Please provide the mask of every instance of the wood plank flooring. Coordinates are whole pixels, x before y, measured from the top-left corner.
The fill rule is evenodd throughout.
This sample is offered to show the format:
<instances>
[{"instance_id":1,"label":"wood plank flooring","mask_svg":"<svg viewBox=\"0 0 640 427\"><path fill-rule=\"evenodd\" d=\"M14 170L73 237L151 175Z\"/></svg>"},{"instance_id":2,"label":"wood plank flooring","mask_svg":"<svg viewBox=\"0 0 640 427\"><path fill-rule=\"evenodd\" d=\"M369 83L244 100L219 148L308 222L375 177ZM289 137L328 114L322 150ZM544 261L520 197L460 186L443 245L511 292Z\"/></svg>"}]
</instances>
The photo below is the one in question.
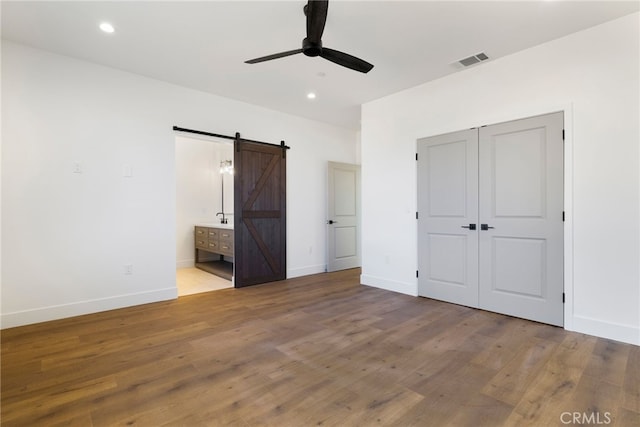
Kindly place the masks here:
<instances>
[{"instance_id":1,"label":"wood plank flooring","mask_svg":"<svg viewBox=\"0 0 640 427\"><path fill-rule=\"evenodd\" d=\"M349 270L240 289L229 289L183 297L179 299L11 329L2 331L1 426L317 426L527 426L597 425L640 426L640 347L570 332L555 327L422 298L417 298L359 285L359 270Z\"/></svg>"}]
</instances>

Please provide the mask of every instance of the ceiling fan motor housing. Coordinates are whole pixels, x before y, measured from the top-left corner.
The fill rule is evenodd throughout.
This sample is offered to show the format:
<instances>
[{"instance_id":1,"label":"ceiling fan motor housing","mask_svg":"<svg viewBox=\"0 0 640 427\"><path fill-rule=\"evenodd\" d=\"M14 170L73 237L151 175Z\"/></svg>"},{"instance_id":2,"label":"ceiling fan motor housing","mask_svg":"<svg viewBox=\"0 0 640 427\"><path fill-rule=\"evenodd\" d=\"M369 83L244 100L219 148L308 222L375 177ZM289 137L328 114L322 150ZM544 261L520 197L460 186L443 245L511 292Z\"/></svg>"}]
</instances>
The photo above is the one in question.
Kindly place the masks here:
<instances>
[{"instance_id":1,"label":"ceiling fan motor housing","mask_svg":"<svg viewBox=\"0 0 640 427\"><path fill-rule=\"evenodd\" d=\"M320 55L322 51L322 42L320 41L317 42L311 41L307 38L304 38L302 44L302 48L304 55L311 57L315 57Z\"/></svg>"}]
</instances>

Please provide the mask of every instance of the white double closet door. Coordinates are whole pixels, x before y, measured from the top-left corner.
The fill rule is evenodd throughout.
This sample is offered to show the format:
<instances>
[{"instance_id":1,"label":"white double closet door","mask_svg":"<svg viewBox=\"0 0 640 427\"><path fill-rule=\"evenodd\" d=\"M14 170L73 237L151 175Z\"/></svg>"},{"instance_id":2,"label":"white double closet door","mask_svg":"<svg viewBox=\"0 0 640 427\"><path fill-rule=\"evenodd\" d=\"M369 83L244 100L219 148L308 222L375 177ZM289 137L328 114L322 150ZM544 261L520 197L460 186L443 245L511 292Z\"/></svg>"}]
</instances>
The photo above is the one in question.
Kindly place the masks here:
<instances>
[{"instance_id":1,"label":"white double closet door","mask_svg":"<svg viewBox=\"0 0 640 427\"><path fill-rule=\"evenodd\" d=\"M419 295L559 326L563 323L563 113L555 113L422 139L418 140L418 281Z\"/></svg>"}]
</instances>

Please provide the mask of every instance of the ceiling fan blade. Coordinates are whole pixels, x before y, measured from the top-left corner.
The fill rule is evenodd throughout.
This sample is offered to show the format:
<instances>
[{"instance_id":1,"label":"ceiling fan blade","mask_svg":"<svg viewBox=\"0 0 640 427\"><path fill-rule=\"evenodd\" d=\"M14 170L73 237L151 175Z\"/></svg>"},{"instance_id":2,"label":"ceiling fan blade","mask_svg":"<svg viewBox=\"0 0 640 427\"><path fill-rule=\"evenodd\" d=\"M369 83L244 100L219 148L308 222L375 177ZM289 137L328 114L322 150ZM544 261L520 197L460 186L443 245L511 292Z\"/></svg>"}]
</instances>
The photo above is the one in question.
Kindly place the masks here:
<instances>
[{"instance_id":1,"label":"ceiling fan blade","mask_svg":"<svg viewBox=\"0 0 640 427\"><path fill-rule=\"evenodd\" d=\"M271 60L285 57L300 53L302 53L302 49L297 49L295 50L294 50L283 52L278 53L266 56L245 61L245 63L249 64L253 64L267 61Z\"/></svg>"},{"instance_id":2,"label":"ceiling fan blade","mask_svg":"<svg viewBox=\"0 0 640 427\"><path fill-rule=\"evenodd\" d=\"M328 7L328 0L309 0L305 10L307 17L307 39L312 42L319 43L321 39L324 29L327 17Z\"/></svg>"},{"instance_id":3,"label":"ceiling fan blade","mask_svg":"<svg viewBox=\"0 0 640 427\"><path fill-rule=\"evenodd\" d=\"M327 48L322 48L322 52L320 54L321 57L337 64L351 69L359 72L366 73L370 71L373 67L373 65L363 60L348 54L335 50Z\"/></svg>"}]
</instances>

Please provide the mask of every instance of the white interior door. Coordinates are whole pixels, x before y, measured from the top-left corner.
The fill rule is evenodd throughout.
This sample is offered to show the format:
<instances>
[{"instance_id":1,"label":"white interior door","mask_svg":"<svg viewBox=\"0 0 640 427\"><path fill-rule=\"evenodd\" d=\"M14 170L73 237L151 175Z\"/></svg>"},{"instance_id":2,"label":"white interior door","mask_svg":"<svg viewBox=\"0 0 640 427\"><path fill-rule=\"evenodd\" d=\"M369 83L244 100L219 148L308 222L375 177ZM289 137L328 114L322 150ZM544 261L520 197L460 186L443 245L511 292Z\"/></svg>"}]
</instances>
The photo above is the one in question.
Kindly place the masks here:
<instances>
[{"instance_id":1,"label":"white interior door","mask_svg":"<svg viewBox=\"0 0 640 427\"><path fill-rule=\"evenodd\" d=\"M481 227L479 234L480 273L479 290L479 306L484 309L560 326L563 322L563 113L556 113L479 128L479 133L479 220Z\"/></svg>"},{"instance_id":2,"label":"white interior door","mask_svg":"<svg viewBox=\"0 0 640 427\"><path fill-rule=\"evenodd\" d=\"M478 158L477 129L464 131L422 139L418 141L418 243L419 295L473 307L478 307L478 232L474 230L478 217Z\"/></svg>"},{"instance_id":3,"label":"white interior door","mask_svg":"<svg viewBox=\"0 0 640 427\"><path fill-rule=\"evenodd\" d=\"M541 116L418 140L418 289L418 295L561 326L563 319L563 113L555 113Z\"/></svg>"},{"instance_id":4,"label":"white interior door","mask_svg":"<svg viewBox=\"0 0 640 427\"><path fill-rule=\"evenodd\" d=\"M360 165L328 162L328 218L327 222L328 234L328 252L327 271L333 271L361 267L360 230Z\"/></svg>"}]
</instances>

